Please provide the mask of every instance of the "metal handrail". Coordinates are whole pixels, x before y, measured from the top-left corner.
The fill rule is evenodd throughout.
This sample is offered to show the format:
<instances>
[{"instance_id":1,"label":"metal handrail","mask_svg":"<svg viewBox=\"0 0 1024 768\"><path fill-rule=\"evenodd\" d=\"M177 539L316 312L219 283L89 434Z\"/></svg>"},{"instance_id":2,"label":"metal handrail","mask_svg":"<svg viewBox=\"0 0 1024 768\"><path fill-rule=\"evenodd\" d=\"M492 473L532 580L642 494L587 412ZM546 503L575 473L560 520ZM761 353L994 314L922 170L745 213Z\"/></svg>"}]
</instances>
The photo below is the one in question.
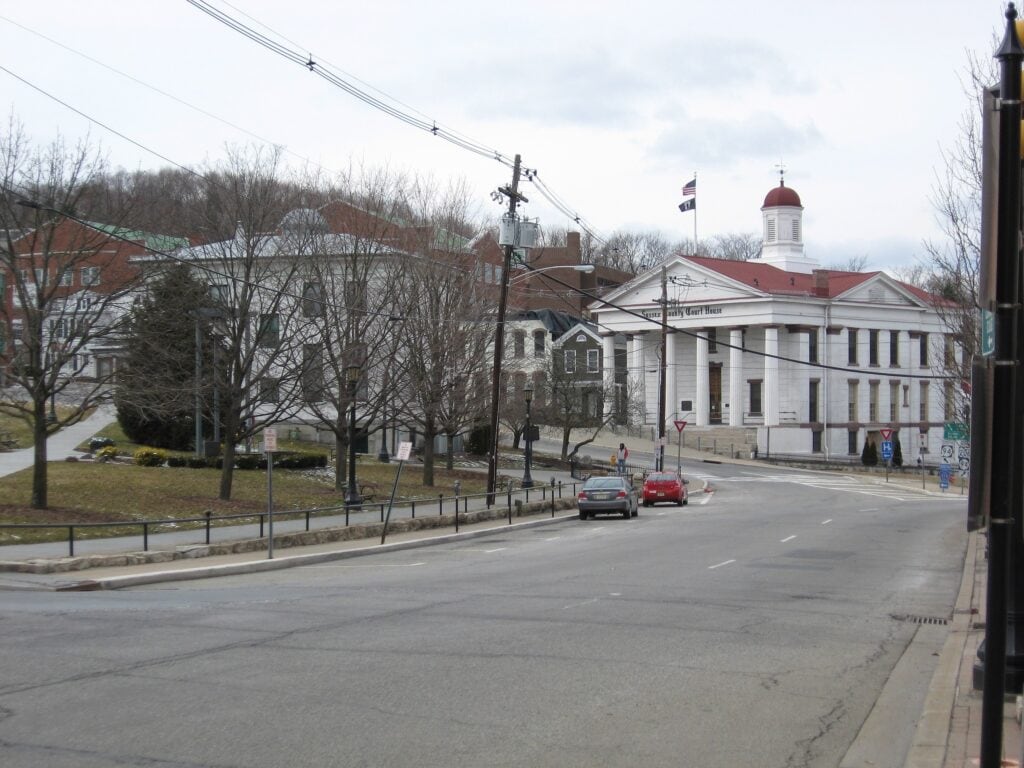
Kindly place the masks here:
<instances>
[{"instance_id":1,"label":"metal handrail","mask_svg":"<svg viewBox=\"0 0 1024 768\"><path fill-rule=\"evenodd\" d=\"M143 551L148 552L151 529L163 526L202 523L205 531L205 544L210 545L211 530L215 523L246 520L259 522L259 538L264 538L268 511L215 515L208 512L202 517L70 523L0 523L0 531L34 529L67 529L68 557L75 556L75 531L82 529L140 527L143 540ZM293 510L273 510L274 519L295 519L300 516L305 516L305 530L309 531L311 518L345 514L345 528L352 524L350 518L353 512L360 513L379 508L380 522L384 522L388 502L380 502L355 508L349 508L342 504L327 507ZM421 509L428 505L437 504L438 516L444 516L446 503L455 502L455 525L459 524L457 515L469 513L469 500L488 497L486 492L474 494L461 494L452 496L420 497L396 502L393 509L406 508L414 520L418 503ZM513 497L522 497L523 503L530 503L530 492L542 502L563 497L563 488L569 487L575 497L577 482L565 483L557 481L553 484L538 485L531 488L514 488L510 485L505 495L510 525L512 521ZM462 513L457 510L461 502L463 507ZM552 503L552 517L556 509ZM5 545L0 544L0 553Z\"/></svg>"}]
</instances>

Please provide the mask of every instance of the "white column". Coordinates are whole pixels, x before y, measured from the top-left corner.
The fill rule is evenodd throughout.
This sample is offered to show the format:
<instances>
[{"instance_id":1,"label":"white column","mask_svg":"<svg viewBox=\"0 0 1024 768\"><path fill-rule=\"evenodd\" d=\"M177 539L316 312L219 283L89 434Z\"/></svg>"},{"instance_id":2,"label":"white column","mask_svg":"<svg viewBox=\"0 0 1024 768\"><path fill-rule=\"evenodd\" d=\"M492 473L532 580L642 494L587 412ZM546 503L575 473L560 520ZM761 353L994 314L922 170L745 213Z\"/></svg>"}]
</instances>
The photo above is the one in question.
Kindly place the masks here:
<instances>
[{"instance_id":1,"label":"white column","mask_svg":"<svg viewBox=\"0 0 1024 768\"><path fill-rule=\"evenodd\" d=\"M709 356L707 332L702 330L697 332L696 343L696 364L695 369L696 385L695 413L697 426L707 426L709 422L710 399L709 394Z\"/></svg>"},{"instance_id":2,"label":"white column","mask_svg":"<svg viewBox=\"0 0 1024 768\"><path fill-rule=\"evenodd\" d=\"M632 361L630 365L630 396L637 399L643 406L645 417L648 411L647 392L647 379L644 343L649 336L644 333L636 333L632 337L628 347L632 353Z\"/></svg>"},{"instance_id":3,"label":"white column","mask_svg":"<svg viewBox=\"0 0 1024 768\"><path fill-rule=\"evenodd\" d=\"M679 406L677 379L678 373L676 343L677 337L676 333L669 332L666 339L666 423L672 419ZM670 431L666 425L666 434Z\"/></svg>"},{"instance_id":4,"label":"white column","mask_svg":"<svg viewBox=\"0 0 1024 768\"><path fill-rule=\"evenodd\" d=\"M779 352L777 327L765 327L764 391L764 422L766 426L779 425L779 397L778 356Z\"/></svg>"},{"instance_id":5,"label":"white column","mask_svg":"<svg viewBox=\"0 0 1024 768\"><path fill-rule=\"evenodd\" d=\"M603 385L605 393L604 402L604 414L608 417L614 410L615 375L614 364L615 359L614 352L614 335L602 335L602 359Z\"/></svg>"},{"instance_id":6,"label":"white column","mask_svg":"<svg viewBox=\"0 0 1024 768\"><path fill-rule=\"evenodd\" d=\"M730 411L729 422L730 426L742 426L743 422L744 403L743 372L742 364L743 358L742 342L743 338L742 329L734 328L730 330L729 383Z\"/></svg>"}]
</instances>

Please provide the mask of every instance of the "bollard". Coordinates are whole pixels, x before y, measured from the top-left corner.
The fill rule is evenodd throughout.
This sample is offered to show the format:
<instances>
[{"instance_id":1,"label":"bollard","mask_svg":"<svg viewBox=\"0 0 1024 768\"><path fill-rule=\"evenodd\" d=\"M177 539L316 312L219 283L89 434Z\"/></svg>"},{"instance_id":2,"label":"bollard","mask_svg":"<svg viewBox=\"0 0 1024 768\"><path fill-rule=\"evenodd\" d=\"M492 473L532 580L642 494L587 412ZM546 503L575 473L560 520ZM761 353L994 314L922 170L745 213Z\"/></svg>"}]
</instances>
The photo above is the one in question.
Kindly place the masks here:
<instances>
[{"instance_id":1,"label":"bollard","mask_svg":"<svg viewBox=\"0 0 1024 768\"><path fill-rule=\"evenodd\" d=\"M205 522L205 542L208 546L210 543L211 525L212 511L206 509L205 514L206 521ZM308 529L308 523L307 525L307 531Z\"/></svg>"}]
</instances>

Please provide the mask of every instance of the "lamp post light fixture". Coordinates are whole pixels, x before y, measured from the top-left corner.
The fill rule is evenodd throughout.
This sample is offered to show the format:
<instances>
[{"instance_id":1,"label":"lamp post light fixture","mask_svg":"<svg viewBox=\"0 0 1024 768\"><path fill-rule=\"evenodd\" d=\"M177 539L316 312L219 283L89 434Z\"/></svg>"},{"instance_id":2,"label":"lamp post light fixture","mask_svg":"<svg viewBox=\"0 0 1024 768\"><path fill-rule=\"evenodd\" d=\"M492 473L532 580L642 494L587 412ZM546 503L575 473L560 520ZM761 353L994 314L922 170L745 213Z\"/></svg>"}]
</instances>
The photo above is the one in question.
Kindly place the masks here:
<instances>
[{"instance_id":1,"label":"lamp post light fixture","mask_svg":"<svg viewBox=\"0 0 1024 768\"><path fill-rule=\"evenodd\" d=\"M357 389L360 373L360 367L356 365L350 365L346 368L346 372L350 402L350 416L348 440L348 476L347 489L345 497L345 505L346 509L361 507L362 500L357 488L356 477L356 454L355 445L356 423L356 399Z\"/></svg>"},{"instance_id":2,"label":"lamp post light fixture","mask_svg":"<svg viewBox=\"0 0 1024 768\"><path fill-rule=\"evenodd\" d=\"M526 432L524 456L524 473L522 483L522 488L532 488L534 484L531 475L532 453L532 445L531 404L534 390L531 382L526 382L523 389L523 395L526 407Z\"/></svg>"}]
</instances>

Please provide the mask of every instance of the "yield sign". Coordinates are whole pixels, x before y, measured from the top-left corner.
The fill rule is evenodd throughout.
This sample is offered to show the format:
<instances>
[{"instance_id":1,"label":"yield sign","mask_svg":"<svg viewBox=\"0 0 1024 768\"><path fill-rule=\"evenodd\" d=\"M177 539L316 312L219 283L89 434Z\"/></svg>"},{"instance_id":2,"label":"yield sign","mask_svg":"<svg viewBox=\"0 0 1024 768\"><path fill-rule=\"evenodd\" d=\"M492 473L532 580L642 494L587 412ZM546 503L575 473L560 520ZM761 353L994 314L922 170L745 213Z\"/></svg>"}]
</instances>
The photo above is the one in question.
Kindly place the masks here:
<instances>
[{"instance_id":1,"label":"yield sign","mask_svg":"<svg viewBox=\"0 0 1024 768\"><path fill-rule=\"evenodd\" d=\"M678 431L681 433L687 424L687 421L683 420L674 420L674 424Z\"/></svg>"},{"instance_id":2,"label":"yield sign","mask_svg":"<svg viewBox=\"0 0 1024 768\"><path fill-rule=\"evenodd\" d=\"M892 436L893 430L888 428L884 428L879 430L883 441L890 441Z\"/></svg>"}]
</instances>

